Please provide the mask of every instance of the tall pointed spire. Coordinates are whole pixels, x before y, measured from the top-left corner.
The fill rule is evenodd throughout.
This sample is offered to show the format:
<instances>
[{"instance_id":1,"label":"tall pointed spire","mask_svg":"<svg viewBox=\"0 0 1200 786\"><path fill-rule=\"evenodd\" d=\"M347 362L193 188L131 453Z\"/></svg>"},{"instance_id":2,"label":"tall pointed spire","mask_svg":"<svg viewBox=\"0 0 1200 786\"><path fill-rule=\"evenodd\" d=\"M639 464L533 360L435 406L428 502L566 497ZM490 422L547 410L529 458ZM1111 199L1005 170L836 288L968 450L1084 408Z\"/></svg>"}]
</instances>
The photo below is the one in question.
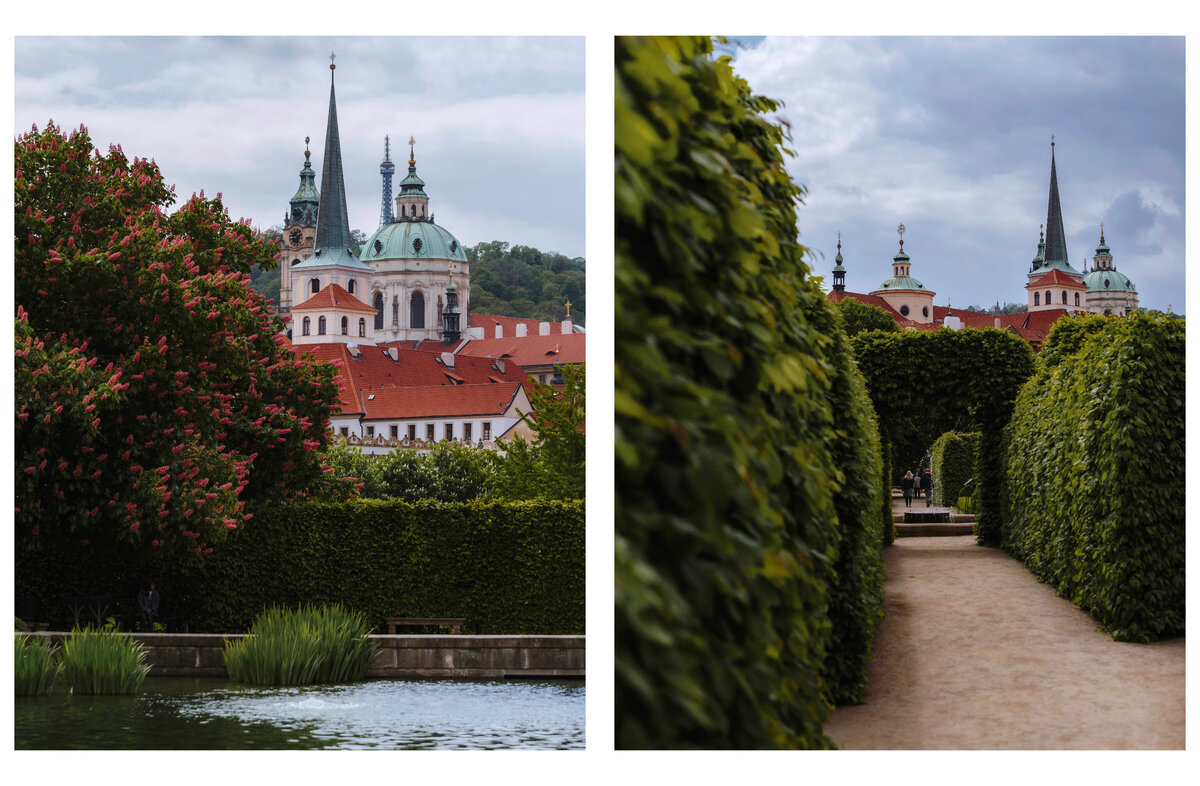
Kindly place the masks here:
<instances>
[{"instance_id":1,"label":"tall pointed spire","mask_svg":"<svg viewBox=\"0 0 1200 786\"><path fill-rule=\"evenodd\" d=\"M1052 160L1047 220L1046 225L1046 245L1044 259L1047 265L1056 262L1060 262L1069 265L1064 231L1054 155L1054 135L1051 136Z\"/></svg>"},{"instance_id":2,"label":"tall pointed spire","mask_svg":"<svg viewBox=\"0 0 1200 786\"><path fill-rule=\"evenodd\" d=\"M361 265L351 251L352 243L348 220L334 85L335 55L331 52L331 86L320 194L320 200L315 240L314 259L323 265L336 264L349 264L357 268Z\"/></svg>"}]
</instances>

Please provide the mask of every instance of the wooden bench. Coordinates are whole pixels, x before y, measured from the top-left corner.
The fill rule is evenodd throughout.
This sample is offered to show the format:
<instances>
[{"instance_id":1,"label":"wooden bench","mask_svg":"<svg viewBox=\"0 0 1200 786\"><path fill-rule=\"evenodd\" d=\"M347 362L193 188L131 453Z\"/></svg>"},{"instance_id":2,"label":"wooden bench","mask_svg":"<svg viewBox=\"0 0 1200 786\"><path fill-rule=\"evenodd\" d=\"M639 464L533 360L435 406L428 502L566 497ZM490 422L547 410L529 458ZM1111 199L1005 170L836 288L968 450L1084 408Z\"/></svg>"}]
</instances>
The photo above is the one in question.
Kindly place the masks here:
<instances>
[{"instance_id":1,"label":"wooden bench","mask_svg":"<svg viewBox=\"0 0 1200 786\"><path fill-rule=\"evenodd\" d=\"M454 634L460 634L465 618L435 617L386 617L385 623L388 634L397 634L397 627L408 626L426 626L430 625L437 626L446 625L451 626Z\"/></svg>"}]
</instances>

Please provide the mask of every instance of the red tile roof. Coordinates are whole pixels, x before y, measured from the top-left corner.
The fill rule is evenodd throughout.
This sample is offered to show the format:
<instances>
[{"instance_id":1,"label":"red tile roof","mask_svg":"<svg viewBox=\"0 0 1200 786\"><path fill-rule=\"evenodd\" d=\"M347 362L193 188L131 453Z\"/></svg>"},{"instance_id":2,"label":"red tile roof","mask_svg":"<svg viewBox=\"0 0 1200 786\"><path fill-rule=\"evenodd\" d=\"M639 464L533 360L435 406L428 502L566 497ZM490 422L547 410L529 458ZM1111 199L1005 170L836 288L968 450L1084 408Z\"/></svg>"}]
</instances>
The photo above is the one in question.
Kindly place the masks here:
<instances>
[{"instance_id":1,"label":"red tile roof","mask_svg":"<svg viewBox=\"0 0 1200 786\"><path fill-rule=\"evenodd\" d=\"M374 391L364 391L363 397L366 411L363 419L386 419L452 417L479 415L501 415L506 412L518 395L522 385L515 382L500 384L477 384L448 387L441 386L397 388Z\"/></svg>"},{"instance_id":2,"label":"red tile roof","mask_svg":"<svg viewBox=\"0 0 1200 786\"><path fill-rule=\"evenodd\" d=\"M459 352L459 356L488 357L502 357L510 359L523 368L552 364L556 362L571 364L584 363L586 358L586 334L572 334L567 335L529 336L518 338L513 337L480 339L470 340ZM556 347L558 351L557 360L555 354Z\"/></svg>"},{"instance_id":3,"label":"red tile roof","mask_svg":"<svg viewBox=\"0 0 1200 786\"><path fill-rule=\"evenodd\" d=\"M361 414L362 408L359 394L363 391L377 391L394 388L435 387L448 388L460 379L466 384L496 384L519 383L526 386L530 385L528 377L515 363L506 362L504 374L494 367L494 360L467 356L456 356L454 369L446 368L439 354L405 348L395 348L398 360L393 361L386 347L359 345L360 356L351 355L346 343L294 344L290 351L306 353L321 361L330 362L340 367L337 378L342 414Z\"/></svg>"},{"instance_id":4,"label":"red tile roof","mask_svg":"<svg viewBox=\"0 0 1200 786\"><path fill-rule=\"evenodd\" d=\"M337 309L375 313L375 308L361 301L337 284L329 284L302 304L293 306L291 310Z\"/></svg>"},{"instance_id":5,"label":"red tile roof","mask_svg":"<svg viewBox=\"0 0 1200 786\"><path fill-rule=\"evenodd\" d=\"M1055 268L1045 275L1026 285L1025 289L1032 289L1047 286L1063 286L1075 289L1085 290L1088 288L1080 282L1072 278L1059 269Z\"/></svg>"}]
</instances>

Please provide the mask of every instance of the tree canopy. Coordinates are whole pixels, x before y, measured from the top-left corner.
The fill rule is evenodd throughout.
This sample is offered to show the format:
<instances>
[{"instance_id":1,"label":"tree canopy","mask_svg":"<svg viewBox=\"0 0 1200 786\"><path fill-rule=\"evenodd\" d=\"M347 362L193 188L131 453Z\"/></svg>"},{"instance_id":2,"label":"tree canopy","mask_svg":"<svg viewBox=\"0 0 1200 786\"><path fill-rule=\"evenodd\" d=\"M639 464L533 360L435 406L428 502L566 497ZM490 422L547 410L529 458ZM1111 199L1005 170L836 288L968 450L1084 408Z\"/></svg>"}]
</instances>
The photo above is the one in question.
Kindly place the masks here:
<instances>
[{"instance_id":1,"label":"tree canopy","mask_svg":"<svg viewBox=\"0 0 1200 786\"><path fill-rule=\"evenodd\" d=\"M871 330L881 330L887 332L897 332L899 327L893 318L882 309L874 305L862 303L851 297L847 297L833 303L835 307L842 315L847 335L852 336Z\"/></svg>"},{"instance_id":2,"label":"tree canopy","mask_svg":"<svg viewBox=\"0 0 1200 786\"><path fill-rule=\"evenodd\" d=\"M573 258L520 245L510 247L507 242L491 241L466 247L465 252L471 264L471 310L483 313L560 322L566 315L565 301L571 301L571 317L576 324L584 324L586 312L585 260L581 257Z\"/></svg>"},{"instance_id":3,"label":"tree canopy","mask_svg":"<svg viewBox=\"0 0 1200 786\"><path fill-rule=\"evenodd\" d=\"M218 196L194 195L171 214L174 196L153 160L128 157L119 146L95 151L85 127L66 135L51 123L15 139L15 291L16 527L19 541L66 544L70 549L116 543L204 552L251 515L243 509L247 500L286 500L318 487L333 493L317 452L328 443L327 420L336 401L335 368L289 353L264 299L247 288L251 266L272 270L277 247L257 236L246 221L232 221Z\"/></svg>"}]
</instances>

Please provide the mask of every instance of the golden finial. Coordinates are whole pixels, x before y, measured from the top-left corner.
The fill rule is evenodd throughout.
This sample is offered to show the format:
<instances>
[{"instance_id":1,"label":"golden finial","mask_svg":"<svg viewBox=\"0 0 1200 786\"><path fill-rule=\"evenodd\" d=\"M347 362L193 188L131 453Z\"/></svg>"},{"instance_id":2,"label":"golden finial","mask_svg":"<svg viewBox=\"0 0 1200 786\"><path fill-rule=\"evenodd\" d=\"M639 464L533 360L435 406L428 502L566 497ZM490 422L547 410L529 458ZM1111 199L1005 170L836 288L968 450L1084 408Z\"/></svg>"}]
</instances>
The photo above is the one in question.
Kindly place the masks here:
<instances>
[{"instance_id":1,"label":"golden finial","mask_svg":"<svg viewBox=\"0 0 1200 786\"><path fill-rule=\"evenodd\" d=\"M306 156L309 156L310 154L309 146L310 142L310 137L306 135L305 141L306 145L306 151L305 149Z\"/></svg>"},{"instance_id":2,"label":"golden finial","mask_svg":"<svg viewBox=\"0 0 1200 786\"><path fill-rule=\"evenodd\" d=\"M331 51L330 58L331 62L331 66L330 67L333 71L336 67L334 63L335 58L335 54Z\"/></svg>"},{"instance_id":3,"label":"golden finial","mask_svg":"<svg viewBox=\"0 0 1200 786\"><path fill-rule=\"evenodd\" d=\"M410 164L415 164L415 138L410 135L410 141L409 139L410 149Z\"/></svg>"},{"instance_id":4,"label":"golden finial","mask_svg":"<svg viewBox=\"0 0 1200 786\"><path fill-rule=\"evenodd\" d=\"M1104 240L1104 225L1102 221L1100 225L1101 227L1101 241L1103 244Z\"/></svg>"},{"instance_id":5,"label":"golden finial","mask_svg":"<svg viewBox=\"0 0 1200 786\"><path fill-rule=\"evenodd\" d=\"M566 309L566 316L569 320L570 316L570 308L572 304L568 297L565 303Z\"/></svg>"}]
</instances>

